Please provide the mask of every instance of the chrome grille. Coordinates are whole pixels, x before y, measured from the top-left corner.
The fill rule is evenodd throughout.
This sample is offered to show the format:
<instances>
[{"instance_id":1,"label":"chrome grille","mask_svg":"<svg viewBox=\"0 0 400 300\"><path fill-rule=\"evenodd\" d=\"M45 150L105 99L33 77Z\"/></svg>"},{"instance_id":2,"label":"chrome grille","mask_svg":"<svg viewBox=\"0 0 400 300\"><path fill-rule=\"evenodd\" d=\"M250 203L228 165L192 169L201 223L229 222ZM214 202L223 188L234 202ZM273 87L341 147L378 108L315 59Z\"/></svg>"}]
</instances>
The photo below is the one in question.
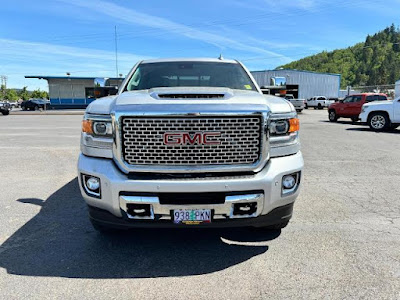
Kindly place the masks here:
<instances>
[{"instance_id":1,"label":"chrome grille","mask_svg":"<svg viewBox=\"0 0 400 300\"><path fill-rule=\"evenodd\" d=\"M171 166L176 165L180 166L193 165L250 165L258 161L260 156L261 136L261 117L255 116L236 116L234 117L144 117L123 117L121 129L123 158L129 165L158 165ZM181 145L164 145L164 133L179 133L185 132L191 134L209 132L220 132L220 137L211 139L211 141L220 141L218 145L189 144Z\"/></svg>"}]
</instances>

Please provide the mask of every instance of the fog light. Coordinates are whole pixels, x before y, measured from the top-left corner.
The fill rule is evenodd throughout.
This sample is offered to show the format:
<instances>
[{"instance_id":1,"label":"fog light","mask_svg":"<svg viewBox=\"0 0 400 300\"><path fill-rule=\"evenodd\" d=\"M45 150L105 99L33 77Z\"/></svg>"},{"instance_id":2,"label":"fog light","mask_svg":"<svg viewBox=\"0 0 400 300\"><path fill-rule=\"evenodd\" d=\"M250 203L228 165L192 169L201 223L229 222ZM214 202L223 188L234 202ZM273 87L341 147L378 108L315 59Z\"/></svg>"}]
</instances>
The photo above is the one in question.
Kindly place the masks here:
<instances>
[{"instance_id":1,"label":"fog light","mask_svg":"<svg viewBox=\"0 0 400 300\"><path fill-rule=\"evenodd\" d=\"M92 197L99 198L100 200L101 196L101 189L100 178L89 175L83 174L81 174L81 180L82 186L86 194Z\"/></svg>"},{"instance_id":2,"label":"fog light","mask_svg":"<svg viewBox=\"0 0 400 300\"><path fill-rule=\"evenodd\" d=\"M285 175L282 180L282 184L284 189L291 189L295 186L296 182L296 180L294 176L292 175Z\"/></svg>"},{"instance_id":3,"label":"fog light","mask_svg":"<svg viewBox=\"0 0 400 300\"><path fill-rule=\"evenodd\" d=\"M87 181L86 183L89 190L94 191L98 190L100 186L100 182L99 178L94 177L90 177Z\"/></svg>"},{"instance_id":4,"label":"fog light","mask_svg":"<svg viewBox=\"0 0 400 300\"><path fill-rule=\"evenodd\" d=\"M282 196L287 196L292 194L296 192L300 184L301 174L300 172L296 172L296 173L289 174L282 177Z\"/></svg>"}]
</instances>

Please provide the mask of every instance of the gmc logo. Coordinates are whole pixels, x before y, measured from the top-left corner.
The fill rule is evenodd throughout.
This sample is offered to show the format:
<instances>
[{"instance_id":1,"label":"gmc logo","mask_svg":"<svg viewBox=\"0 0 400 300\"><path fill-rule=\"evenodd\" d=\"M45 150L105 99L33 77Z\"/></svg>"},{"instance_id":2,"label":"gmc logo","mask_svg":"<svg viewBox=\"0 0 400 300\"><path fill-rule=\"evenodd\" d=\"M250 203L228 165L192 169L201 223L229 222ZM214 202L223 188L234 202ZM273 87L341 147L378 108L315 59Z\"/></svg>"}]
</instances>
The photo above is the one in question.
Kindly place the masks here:
<instances>
[{"instance_id":1,"label":"gmc logo","mask_svg":"<svg viewBox=\"0 0 400 300\"><path fill-rule=\"evenodd\" d=\"M165 145L192 145L196 144L201 145L220 145L221 143L220 141L214 139L221 136L221 132L198 132L191 134L188 132L168 132L164 133L163 140Z\"/></svg>"}]
</instances>

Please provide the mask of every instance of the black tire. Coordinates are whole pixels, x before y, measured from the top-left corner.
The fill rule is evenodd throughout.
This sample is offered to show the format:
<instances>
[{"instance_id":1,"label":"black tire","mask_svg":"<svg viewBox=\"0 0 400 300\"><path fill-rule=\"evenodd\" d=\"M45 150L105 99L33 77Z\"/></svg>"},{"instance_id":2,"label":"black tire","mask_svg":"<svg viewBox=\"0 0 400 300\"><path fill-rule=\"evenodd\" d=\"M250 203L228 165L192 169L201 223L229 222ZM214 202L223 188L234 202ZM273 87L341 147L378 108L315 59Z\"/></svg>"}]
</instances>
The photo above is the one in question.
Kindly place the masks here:
<instances>
[{"instance_id":1,"label":"black tire","mask_svg":"<svg viewBox=\"0 0 400 300\"><path fill-rule=\"evenodd\" d=\"M37 104L34 108L35 112L36 111L40 110L39 106Z\"/></svg>"},{"instance_id":2,"label":"black tire","mask_svg":"<svg viewBox=\"0 0 400 300\"><path fill-rule=\"evenodd\" d=\"M337 115L335 111L336 110L330 110L328 116L330 122L336 122L338 119Z\"/></svg>"},{"instance_id":3,"label":"black tire","mask_svg":"<svg viewBox=\"0 0 400 300\"><path fill-rule=\"evenodd\" d=\"M321 110L323 109L323 107L319 102L318 104L318 109Z\"/></svg>"},{"instance_id":4,"label":"black tire","mask_svg":"<svg viewBox=\"0 0 400 300\"><path fill-rule=\"evenodd\" d=\"M317 107L313 107L315 111L316 109L317 111Z\"/></svg>"},{"instance_id":5,"label":"black tire","mask_svg":"<svg viewBox=\"0 0 400 300\"><path fill-rule=\"evenodd\" d=\"M359 118L358 120L358 117L353 117L351 118L352 122L356 123L357 121L358 123Z\"/></svg>"},{"instance_id":6,"label":"black tire","mask_svg":"<svg viewBox=\"0 0 400 300\"><path fill-rule=\"evenodd\" d=\"M298 109L295 111L299 112L302 112L302 109Z\"/></svg>"},{"instance_id":7,"label":"black tire","mask_svg":"<svg viewBox=\"0 0 400 300\"><path fill-rule=\"evenodd\" d=\"M5 115L9 115L10 111L6 110L8 111L2 111L2 114Z\"/></svg>"},{"instance_id":8,"label":"black tire","mask_svg":"<svg viewBox=\"0 0 400 300\"><path fill-rule=\"evenodd\" d=\"M387 130L390 126L390 120L387 114L383 112L376 112L370 114L367 122L369 126L372 130L377 131L377 132Z\"/></svg>"},{"instance_id":9,"label":"black tire","mask_svg":"<svg viewBox=\"0 0 400 300\"><path fill-rule=\"evenodd\" d=\"M304 109L308 109L308 105L306 103Z\"/></svg>"}]
</instances>

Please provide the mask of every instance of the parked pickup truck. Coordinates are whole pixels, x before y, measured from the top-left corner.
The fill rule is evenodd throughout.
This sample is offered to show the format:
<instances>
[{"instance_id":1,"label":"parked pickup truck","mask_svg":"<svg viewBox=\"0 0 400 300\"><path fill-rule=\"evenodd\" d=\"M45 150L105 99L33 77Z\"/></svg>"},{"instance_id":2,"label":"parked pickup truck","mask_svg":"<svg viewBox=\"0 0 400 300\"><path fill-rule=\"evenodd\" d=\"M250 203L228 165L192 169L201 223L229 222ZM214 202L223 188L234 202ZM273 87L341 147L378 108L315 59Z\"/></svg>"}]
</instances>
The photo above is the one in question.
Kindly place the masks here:
<instances>
[{"instance_id":1,"label":"parked pickup truck","mask_svg":"<svg viewBox=\"0 0 400 300\"><path fill-rule=\"evenodd\" d=\"M4 115L9 115L11 108L11 107L10 103L9 103L5 101L0 100L0 112Z\"/></svg>"},{"instance_id":2,"label":"parked pickup truck","mask_svg":"<svg viewBox=\"0 0 400 300\"><path fill-rule=\"evenodd\" d=\"M303 161L299 140L299 121L293 105L283 99L274 96L264 95L247 69L238 61L221 59L161 59L142 61L136 64L124 80L117 94L96 100L88 106L82 123L81 152L78 163L78 176L81 193L89 207L90 219L95 229L103 232L112 229L123 229L135 227L175 227L195 226L204 227L245 226L264 227L277 229L285 227L292 215L294 201L298 197L302 180Z\"/></svg>"},{"instance_id":3,"label":"parked pickup truck","mask_svg":"<svg viewBox=\"0 0 400 300\"><path fill-rule=\"evenodd\" d=\"M365 104L362 107L360 117L361 121L368 124L370 128L376 131L381 131L386 130L391 128L394 129L400 126L400 97L392 101L376 101Z\"/></svg>"},{"instance_id":4,"label":"parked pickup truck","mask_svg":"<svg viewBox=\"0 0 400 300\"><path fill-rule=\"evenodd\" d=\"M305 109L309 109L307 108L312 107L315 109L323 109L324 107L328 107L334 101L329 100L324 96L316 96L306 100L305 107Z\"/></svg>"},{"instance_id":5,"label":"parked pickup truck","mask_svg":"<svg viewBox=\"0 0 400 300\"><path fill-rule=\"evenodd\" d=\"M362 106L366 103L377 101L386 101L387 99L386 94L374 93L363 93L357 94L347 96L344 100L331 104L328 109L328 117L331 122L336 122L340 118L351 118L353 122L358 121Z\"/></svg>"},{"instance_id":6,"label":"parked pickup truck","mask_svg":"<svg viewBox=\"0 0 400 300\"><path fill-rule=\"evenodd\" d=\"M295 99L293 95L291 94L286 94L285 97L285 99L291 103L292 103L295 108L297 112L301 112L304 108L305 104L305 100L303 99Z\"/></svg>"}]
</instances>

